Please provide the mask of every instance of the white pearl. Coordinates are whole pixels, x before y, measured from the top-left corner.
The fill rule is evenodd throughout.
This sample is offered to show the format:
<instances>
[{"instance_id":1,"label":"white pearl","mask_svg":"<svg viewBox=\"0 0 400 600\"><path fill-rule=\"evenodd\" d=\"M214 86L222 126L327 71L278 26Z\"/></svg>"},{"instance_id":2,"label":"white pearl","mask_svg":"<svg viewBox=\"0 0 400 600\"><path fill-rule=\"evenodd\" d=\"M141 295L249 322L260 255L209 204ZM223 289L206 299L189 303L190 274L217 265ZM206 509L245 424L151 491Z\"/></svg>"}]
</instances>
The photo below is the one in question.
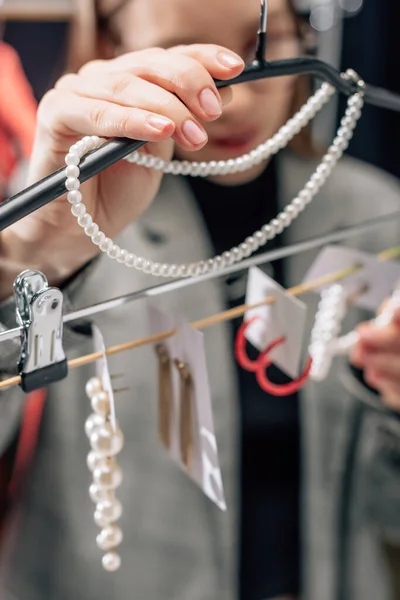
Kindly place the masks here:
<instances>
[{"instance_id":1,"label":"white pearl","mask_svg":"<svg viewBox=\"0 0 400 600\"><path fill-rule=\"evenodd\" d=\"M122 530L118 526L114 525L110 525L103 529L96 539L98 547L102 550L107 551L112 549L120 545L123 539Z\"/></svg>"},{"instance_id":2,"label":"white pearl","mask_svg":"<svg viewBox=\"0 0 400 600\"><path fill-rule=\"evenodd\" d=\"M95 234L91 238L94 245L99 246L105 241L106 237L104 233L100 231Z\"/></svg>"},{"instance_id":3,"label":"white pearl","mask_svg":"<svg viewBox=\"0 0 400 600\"><path fill-rule=\"evenodd\" d=\"M97 526L101 529L103 529L109 526L112 522L105 518L104 515L96 510L94 513L94 521Z\"/></svg>"},{"instance_id":4,"label":"white pearl","mask_svg":"<svg viewBox=\"0 0 400 600\"><path fill-rule=\"evenodd\" d=\"M230 266L231 265L234 263L234 257L231 252L227 251L222 254L225 261L226 265Z\"/></svg>"},{"instance_id":5,"label":"white pearl","mask_svg":"<svg viewBox=\"0 0 400 600\"><path fill-rule=\"evenodd\" d=\"M102 559L102 565L105 571L110 572L115 572L120 569L121 563L121 559L119 555L114 552L110 552L106 554L105 554Z\"/></svg>"},{"instance_id":6,"label":"white pearl","mask_svg":"<svg viewBox=\"0 0 400 600\"><path fill-rule=\"evenodd\" d=\"M99 228L97 224L96 223L92 223L92 224L86 227L85 228L85 233L88 237L92 237L98 233L99 232Z\"/></svg>"},{"instance_id":7,"label":"white pearl","mask_svg":"<svg viewBox=\"0 0 400 600\"><path fill-rule=\"evenodd\" d=\"M292 204L295 210L299 213L305 209L306 203L304 200L304 199L297 197L292 202Z\"/></svg>"},{"instance_id":8,"label":"white pearl","mask_svg":"<svg viewBox=\"0 0 400 600\"><path fill-rule=\"evenodd\" d=\"M104 391L100 391L91 398L91 405L94 412L101 415L106 416L110 411L110 403L108 394Z\"/></svg>"},{"instance_id":9,"label":"white pearl","mask_svg":"<svg viewBox=\"0 0 400 600\"><path fill-rule=\"evenodd\" d=\"M78 190L80 186L80 182L79 179L70 177L66 179L65 186L68 191L77 190Z\"/></svg>"},{"instance_id":10,"label":"white pearl","mask_svg":"<svg viewBox=\"0 0 400 600\"><path fill-rule=\"evenodd\" d=\"M243 252L241 248L235 247L231 249L231 252L234 258L234 261L235 263L240 262L243 260Z\"/></svg>"},{"instance_id":11,"label":"white pearl","mask_svg":"<svg viewBox=\"0 0 400 600\"><path fill-rule=\"evenodd\" d=\"M71 207L71 211L74 216L77 217L81 217L85 215L86 213L86 207L84 203L76 203L78 204L73 204Z\"/></svg>"},{"instance_id":12,"label":"white pearl","mask_svg":"<svg viewBox=\"0 0 400 600\"><path fill-rule=\"evenodd\" d=\"M262 231L256 231L253 236L256 240L259 247L264 246L267 240L267 235Z\"/></svg>"},{"instance_id":13,"label":"white pearl","mask_svg":"<svg viewBox=\"0 0 400 600\"><path fill-rule=\"evenodd\" d=\"M169 275L169 265L167 264L162 264L160 270L161 276L166 277L170 276ZM144 266L144 259L141 259L142 263L141 261L141 269L138 270L144 269L143 268Z\"/></svg>"},{"instance_id":14,"label":"white pearl","mask_svg":"<svg viewBox=\"0 0 400 600\"><path fill-rule=\"evenodd\" d=\"M127 255L128 255L128 251L124 249L122 249L118 258L117 257L117 262L123 264L125 263Z\"/></svg>"},{"instance_id":15,"label":"white pearl","mask_svg":"<svg viewBox=\"0 0 400 600\"><path fill-rule=\"evenodd\" d=\"M82 193L78 190L72 190L74 191L70 191L67 195L67 198L69 203L74 204L81 203L82 199Z\"/></svg>"},{"instance_id":16,"label":"white pearl","mask_svg":"<svg viewBox=\"0 0 400 600\"><path fill-rule=\"evenodd\" d=\"M191 277L195 277L199 274L200 270L200 266L199 263L192 263L188 265L188 276Z\"/></svg>"},{"instance_id":17,"label":"white pearl","mask_svg":"<svg viewBox=\"0 0 400 600\"><path fill-rule=\"evenodd\" d=\"M101 465L93 471L93 482L100 488L106 489L110 489L114 490L121 485L123 478L122 472L121 468L112 461Z\"/></svg>"},{"instance_id":18,"label":"white pearl","mask_svg":"<svg viewBox=\"0 0 400 600\"><path fill-rule=\"evenodd\" d=\"M251 248L252 252L256 251L258 248L259 247L256 239L254 236L250 236L245 239L245 243Z\"/></svg>"},{"instance_id":19,"label":"white pearl","mask_svg":"<svg viewBox=\"0 0 400 600\"><path fill-rule=\"evenodd\" d=\"M114 496L114 492L112 490L108 490L100 488L95 484L92 484L89 489L89 495L92 501L96 504L108 500L112 500Z\"/></svg>"},{"instance_id":20,"label":"white pearl","mask_svg":"<svg viewBox=\"0 0 400 600\"><path fill-rule=\"evenodd\" d=\"M65 159L65 162L67 166L72 166L70 165L78 166L80 162L80 158L79 154L74 152L69 152L71 153L68 153Z\"/></svg>"},{"instance_id":21,"label":"white pearl","mask_svg":"<svg viewBox=\"0 0 400 600\"><path fill-rule=\"evenodd\" d=\"M275 237L273 229L270 224L267 224L262 227L262 231L265 235L267 240L270 240L274 238Z\"/></svg>"},{"instance_id":22,"label":"white pearl","mask_svg":"<svg viewBox=\"0 0 400 600\"><path fill-rule=\"evenodd\" d=\"M91 137L91 139L93 148L99 147L102 141L100 137L94 135L89 137Z\"/></svg>"},{"instance_id":23,"label":"white pearl","mask_svg":"<svg viewBox=\"0 0 400 600\"><path fill-rule=\"evenodd\" d=\"M145 259L141 257L137 257L136 260L135 264L135 268L140 271L142 271L144 267L145 263Z\"/></svg>"},{"instance_id":24,"label":"white pearl","mask_svg":"<svg viewBox=\"0 0 400 600\"><path fill-rule=\"evenodd\" d=\"M148 260L146 260L143 267L143 272L147 274L150 274L152 271L153 265L152 261ZM171 268L171 274L173 270L175 267L175 274L170 276L176 276L177 272L177 267L176 265L172 265Z\"/></svg>"},{"instance_id":25,"label":"white pearl","mask_svg":"<svg viewBox=\"0 0 400 600\"><path fill-rule=\"evenodd\" d=\"M119 428L115 433L109 422L99 427L95 427L90 437L90 443L93 450L104 456L115 456L122 450L124 442L123 434ZM101 416L96 414L96 416L102 418Z\"/></svg>"},{"instance_id":26,"label":"white pearl","mask_svg":"<svg viewBox=\"0 0 400 600\"><path fill-rule=\"evenodd\" d=\"M103 415L95 414L91 414L88 418L85 423L85 432L88 438L90 438L96 430L106 425L106 420Z\"/></svg>"},{"instance_id":27,"label":"white pearl","mask_svg":"<svg viewBox=\"0 0 400 600\"><path fill-rule=\"evenodd\" d=\"M103 515L104 518L110 522L114 522L120 519L122 515L123 510L121 502L118 499L114 498L112 499L103 501L98 503L96 507L96 511Z\"/></svg>"},{"instance_id":28,"label":"white pearl","mask_svg":"<svg viewBox=\"0 0 400 600\"><path fill-rule=\"evenodd\" d=\"M273 219L271 222L271 226L277 234L279 234L283 231L284 227L282 223L277 219Z\"/></svg>"},{"instance_id":29,"label":"white pearl","mask_svg":"<svg viewBox=\"0 0 400 600\"><path fill-rule=\"evenodd\" d=\"M246 243L245 242L241 244L240 245L239 247L242 252L243 257L247 257L251 256L252 252L252 248Z\"/></svg>"},{"instance_id":30,"label":"white pearl","mask_svg":"<svg viewBox=\"0 0 400 600\"><path fill-rule=\"evenodd\" d=\"M125 260L125 264L126 266L131 268L135 266L136 260L136 255L130 253L126 256Z\"/></svg>"},{"instance_id":31,"label":"white pearl","mask_svg":"<svg viewBox=\"0 0 400 600\"><path fill-rule=\"evenodd\" d=\"M77 149L79 155L82 156L85 154L87 147L86 148L86 144L83 140L79 140L75 145Z\"/></svg>"},{"instance_id":32,"label":"white pearl","mask_svg":"<svg viewBox=\"0 0 400 600\"><path fill-rule=\"evenodd\" d=\"M80 170L78 166L74 165L69 165L71 166L67 166L66 171L66 177L69 178L78 178L80 174Z\"/></svg>"},{"instance_id":33,"label":"white pearl","mask_svg":"<svg viewBox=\"0 0 400 600\"><path fill-rule=\"evenodd\" d=\"M113 240L109 239L111 238L106 237L104 241L99 245L100 250L103 252L108 253L112 248L114 244Z\"/></svg>"},{"instance_id":34,"label":"white pearl","mask_svg":"<svg viewBox=\"0 0 400 600\"><path fill-rule=\"evenodd\" d=\"M108 251L107 255L112 259L118 259L120 255L121 251L121 249L118 244L114 244L112 248Z\"/></svg>"},{"instance_id":35,"label":"white pearl","mask_svg":"<svg viewBox=\"0 0 400 600\"><path fill-rule=\"evenodd\" d=\"M78 218L78 223L80 227L85 228L91 225L93 221L92 222L92 217L87 213L86 213Z\"/></svg>"},{"instance_id":36,"label":"white pearl","mask_svg":"<svg viewBox=\"0 0 400 600\"><path fill-rule=\"evenodd\" d=\"M99 468L106 463L107 459L101 456L97 453L93 451L90 451L87 457L87 466L89 470L89 471L93 473L97 468Z\"/></svg>"},{"instance_id":37,"label":"white pearl","mask_svg":"<svg viewBox=\"0 0 400 600\"><path fill-rule=\"evenodd\" d=\"M101 391L102 391L102 382L100 378L98 377L91 377L93 378L89 379L85 387L85 392L89 399L90 399L95 395Z\"/></svg>"}]
</instances>

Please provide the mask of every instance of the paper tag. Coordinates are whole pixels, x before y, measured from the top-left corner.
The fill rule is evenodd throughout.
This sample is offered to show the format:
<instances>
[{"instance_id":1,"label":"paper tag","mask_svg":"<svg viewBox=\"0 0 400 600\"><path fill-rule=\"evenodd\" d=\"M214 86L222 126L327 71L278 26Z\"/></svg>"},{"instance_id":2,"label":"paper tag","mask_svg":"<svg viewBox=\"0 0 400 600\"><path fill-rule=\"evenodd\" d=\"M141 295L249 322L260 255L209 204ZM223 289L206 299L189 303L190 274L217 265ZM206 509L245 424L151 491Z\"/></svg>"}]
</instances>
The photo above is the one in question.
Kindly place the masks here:
<instances>
[{"instance_id":1,"label":"paper tag","mask_svg":"<svg viewBox=\"0 0 400 600\"><path fill-rule=\"evenodd\" d=\"M102 357L96 361L96 374L101 380L103 389L108 395L110 403L110 420L112 428L116 431L117 427L116 421L115 400L111 380L105 348L104 339L102 334L98 326L92 323L92 325L94 352L102 353Z\"/></svg>"},{"instance_id":2,"label":"paper tag","mask_svg":"<svg viewBox=\"0 0 400 600\"><path fill-rule=\"evenodd\" d=\"M181 319L165 314L150 306L149 311L150 328L153 335L166 330L177 330L176 335L162 342L167 350L171 360L173 391L173 403L171 419L171 442L169 453L172 458L221 510L226 510L226 504L221 473L213 419L212 405L204 344L204 335L192 327ZM192 389L192 399L193 403L192 418L193 448L190 469L186 469L181 460L180 445L180 378L178 370L172 362L176 359L185 364L189 368L193 384Z\"/></svg>"},{"instance_id":3,"label":"paper tag","mask_svg":"<svg viewBox=\"0 0 400 600\"><path fill-rule=\"evenodd\" d=\"M260 317L247 329L246 338L261 352L270 343L283 335L287 340L271 352L272 362L291 378L295 378L299 375L304 333L306 324L307 310L306 305L297 298L289 296L284 288L258 268L252 268L249 273L246 300L246 304L253 305L263 301L270 296L275 298L275 303L249 310L246 314L246 319L256 316Z\"/></svg>"},{"instance_id":4,"label":"paper tag","mask_svg":"<svg viewBox=\"0 0 400 600\"><path fill-rule=\"evenodd\" d=\"M400 264L393 261L381 261L374 256L362 251L341 246L332 245L323 249L307 273L303 283L308 283L334 272L342 270L354 265L360 265L364 267L339 282L350 293L356 293L365 286L366 292L356 297L354 302L355 306L375 312L386 297L390 296L400 277ZM323 288L331 287L332 283L314 289L319 294Z\"/></svg>"}]
</instances>

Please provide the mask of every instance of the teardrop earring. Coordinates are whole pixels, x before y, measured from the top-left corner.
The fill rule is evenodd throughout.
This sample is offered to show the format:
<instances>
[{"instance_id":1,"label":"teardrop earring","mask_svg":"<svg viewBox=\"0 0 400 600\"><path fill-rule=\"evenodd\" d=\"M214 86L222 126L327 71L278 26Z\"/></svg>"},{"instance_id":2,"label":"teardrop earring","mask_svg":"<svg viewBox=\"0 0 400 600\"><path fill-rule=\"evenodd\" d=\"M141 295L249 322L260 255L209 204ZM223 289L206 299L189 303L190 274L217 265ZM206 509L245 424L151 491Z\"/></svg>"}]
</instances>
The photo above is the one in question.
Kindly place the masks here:
<instances>
[{"instance_id":1,"label":"teardrop earring","mask_svg":"<svg viewBox=\"0 0 400 600\"><path fill-rule=\"evenodd\" d=\"M187 365L179 360L175 360L174 362L179 372L180 378L180 444L181 460L187 470L190 470L192 464L193 454L193 400L192 396L193 388L193 383L191 374Z\"/></svg>"},{"instance_id":2,"label":"teardrop earring","mask_svg":"<svg viewBox=\"0 0 400 600\"><path fill-rule=\"evenodd\" d=\"M93 521L102 529L96 539L98 547L105 552L102 559L103 568L109 572L115 572L120 568L121 558L115 549L122 543L123 537L121 528L115 524L120 518L122 514L122 505L115 495L115 490L121 485L123 477L122 471L115 458L123 448L123 435L118 425L114 428L111 423L111 408L109 395L104 389L100 377L93 377L86 385L86 394L90 400L93 412L88 418L85 424L85 431L90 441L91 449L87 458L87 465L93 476L93 482L89 490L90 497L96 505Z\"/></svg>"},{"instance_id":3,"label":"teardrop earring","mask_svg":"<svg viewBox=\"0 0 400 600\"><path fill-rule=\"evenodd\" d=\"M173 395L171 365L171 360L166 347L162 344L158 344L155 349L158 359L158 381L159 389L158 393L159 433L161 441L167 450L170 450L171 440L171 423L173 403L172 401Z\"/></svg>"}]
</instances>

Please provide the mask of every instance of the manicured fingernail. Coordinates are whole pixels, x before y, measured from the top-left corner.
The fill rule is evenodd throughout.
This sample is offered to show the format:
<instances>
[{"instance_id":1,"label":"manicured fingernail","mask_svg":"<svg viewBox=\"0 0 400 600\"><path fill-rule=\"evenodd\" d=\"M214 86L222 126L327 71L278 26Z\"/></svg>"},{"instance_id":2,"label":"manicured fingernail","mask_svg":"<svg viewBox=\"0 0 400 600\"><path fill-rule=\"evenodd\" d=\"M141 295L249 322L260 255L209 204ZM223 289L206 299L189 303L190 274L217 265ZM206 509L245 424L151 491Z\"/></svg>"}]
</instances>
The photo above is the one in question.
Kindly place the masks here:
<instances>
[{"instance_id":1,"label":"manicured fingernail","mask_svg":"<svg viewBox=\"0 0 400 600\"><path fill-rule=\"evenodd\" d=\"M174 123L169 119L160 115L152 115L148 117L147 121L146 121L149 126L158 131L164 131L168 126L169 128Z\"/></svg>"},{"instance_id":2,"label":"manicured fingernail","mask_svg":"<svg viewBox=\"0 0 400 600\"><path fill-rule=\"evenodd\" d=\"M188 120L183 124L182 129L183 133L189 142L194 145L198 145L205 142L207 140L207 136L204 132L193 120Z\"/></svg>"},{"instance_id":3,"label":"manicured fingernail","mask_svg":"<svg viewBox=\"0 0 400 600\"><path fill-rule=\"evenodd\" d=\"M218 99L214 93L211 89L206 88L201 91L199 98L200 104L203 109L209 116L214 117L220 116L222 114L222 110L221 105Z\"/></svg>"},{"instance_id":4,"label":"manicured fingernail","mask_svg":"<svg viewBox=\"0 0 400 600\"><path fill-rule=\"evenodd\" d=\"M223 67L231 69L239 66L243 66L243 61L237 54L226 51L222 51L217 54L217 59Z\"/></svg>"}]
</instances>

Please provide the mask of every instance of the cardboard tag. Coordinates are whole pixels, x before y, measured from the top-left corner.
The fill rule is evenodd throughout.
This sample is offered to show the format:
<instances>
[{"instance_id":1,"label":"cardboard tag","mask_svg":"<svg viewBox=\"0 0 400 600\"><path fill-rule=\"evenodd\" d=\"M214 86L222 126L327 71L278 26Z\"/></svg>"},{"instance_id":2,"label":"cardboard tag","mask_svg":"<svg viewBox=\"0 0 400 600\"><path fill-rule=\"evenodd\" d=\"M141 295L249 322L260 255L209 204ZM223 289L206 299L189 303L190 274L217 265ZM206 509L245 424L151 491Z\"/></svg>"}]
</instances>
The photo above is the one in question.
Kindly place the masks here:
<instances>
[{"instance_id":1,"label":"cardboard tag","mask_svg":"<svg viewBox=\"0 0 400 600\"><path fill-rule=\"evenodd\" d=\"M386 297L390 296L400 277L400 263L392 261L382 261L372 255L362 251L341 246L332 245L323 249L305 276L303 283L311 282L328 274L345 269L353 265L360 265L364 267L339 282L346 289L349 294L356 293L365 286L366 292L357 296L354 302L355 306L375 312ZM331 283L314 289L318 294L333 283Z\"/></svg>"},{"instance_id":2,"label":"cardboard tag","mask_svg":"<svg viewBox=\"0 0 400 600\"><path fill-rule=\"evenodd\" d=\"M170 422L170 444L169 453L171 457L221 510L226 511L226 505L214 426L211 397L204 344L204 336L181 319L162 313L153 307L149 306L149 317L151 333L156 334L162 331L176 329L177 334L163 341L171 360L173 393L172 412ZM174 363L175 359L185 364L190 372L192 383L192 456L189 469L184 465L181 458L180 445L180 404L181 384L179 372Z\"/></svg>"},{"instance_id":3,"label":"cardboard tag","mask_svg":"<svg viewBox=\"0 0 400 600\"><path fill-rule=\"evenodd\" d=\"M105 351L104 339L98 326L92 323L93 343L95 352L102 353L102 357L96 361L96 374L102 381L103 390L108 393L110 404L110 420L112 428L117 431L115 404L115 400L112 386L107 357Z\"/></svg>"},{"instance_id":4,"label":"cardboard tag","mask_svg":"<svg viewBox=\"0 0 400 600\"><path fill-rule=\"evenodd\" d=\"M286 339L285 343L274 349L271 353L271 357L275 365L291 378L298 378L300 370L300 362L305 331L307 312L306 305L297 298L289 296L284 288L258 268L252 268L249 273L246 301L247 305L253 305L263 301L269 296L273 296L275 300L273 304L268 305L249 310L246 314L246 319L256 316L260 317L247 329L246 338L261 352L269 343L283 335Z\"/></svg>"}]
</instances>

